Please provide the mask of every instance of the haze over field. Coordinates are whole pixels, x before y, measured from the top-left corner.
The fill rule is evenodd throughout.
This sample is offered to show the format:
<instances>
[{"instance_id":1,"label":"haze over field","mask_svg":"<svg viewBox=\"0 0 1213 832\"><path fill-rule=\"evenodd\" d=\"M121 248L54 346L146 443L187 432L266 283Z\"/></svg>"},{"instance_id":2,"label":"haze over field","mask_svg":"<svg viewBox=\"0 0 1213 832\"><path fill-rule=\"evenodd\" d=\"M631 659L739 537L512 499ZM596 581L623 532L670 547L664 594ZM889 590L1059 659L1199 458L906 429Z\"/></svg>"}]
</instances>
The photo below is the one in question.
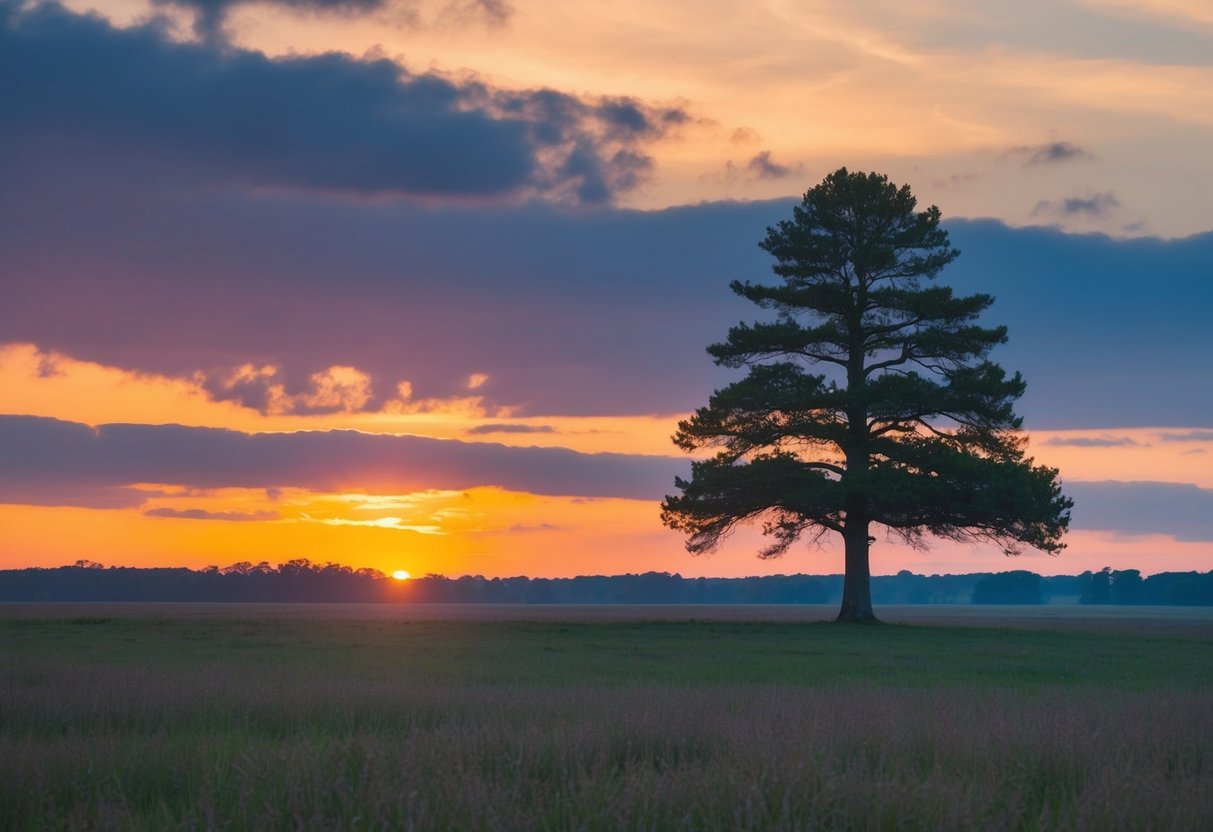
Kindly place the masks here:
<instances>
[{"instance_id":1,"label":"haze over field","mask_svg":"<svg viewBox=\"0 0 1213 832\"><path fill-rule=\"evenodd\" d=\"M275 2L144 0L0 3L0 507L0 569L73 562L189 566L308 557L391 571L563 576L660 570L691 576L839 571L839 547L798 548L780 561L756 561L757 535L740 534L717 556L693 559L659 522L657 504L690 465L668 441L676 422L736 375L713 367L703 348L753 312L727 290L730 279L767 279L771 260L755 245L803 191L837 166L883 171L941 209L960 258L940 276L944 284L997 296L986 323L1008 325L1011 342L992 357L1029 381L1021 406L1037 461L1058 467L1076 505L1069 547L1057 558L1031 553L1008 563L997 550L943 543L921 553L878 538L873 571L972 572L1015 567L1053 575L1109 566L1151 572L1213 568L1213 374L1209 367L1213 285L1213 18L1204 2L1176 0L1037 2L865 2L612 4L426 0Z\"/></svg>"}]
</instances>

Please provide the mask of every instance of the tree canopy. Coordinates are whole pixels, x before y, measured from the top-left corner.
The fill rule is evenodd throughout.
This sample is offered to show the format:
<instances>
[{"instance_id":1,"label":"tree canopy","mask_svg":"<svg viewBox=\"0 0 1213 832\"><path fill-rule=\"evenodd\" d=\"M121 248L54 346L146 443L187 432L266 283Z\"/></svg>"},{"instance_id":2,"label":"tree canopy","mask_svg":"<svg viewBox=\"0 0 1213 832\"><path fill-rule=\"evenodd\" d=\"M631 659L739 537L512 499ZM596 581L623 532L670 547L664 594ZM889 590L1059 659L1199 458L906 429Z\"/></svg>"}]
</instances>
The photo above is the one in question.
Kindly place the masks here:
<instances>
[{"instance_id":1,"label":"tree canopy","mask_svg":"<svg viewBox=\"0 0 1213 832\"><path fill-rule=\"evenodd\" d=\"M760 556L778 557L802 536L818 543L833 532L844 539L845 579L840 620L875 620L870 601L869 534L873 523L917 548L931 535L954 540L995 542L1011 555L1026 545L1052 553L1061 550L1072 502L1061 493L1055 469L1033 465L1013 402L1024 392L1025 382L987 359L991 348L1006 341L1006 327L982 327L976 320L994 301L989 294L958 296L933 280L956 257L935 205L919 213L909 187L892 185L886 176L842 168L808 191L790 218L769 229L760 245L775 258L776 284L733 281L733 292L775 314L763 321L733 326L725 341L707 348L719 366L749 369L746 377L712 394L707 406L679 425L673 441L684 450L717 449L716 456L693 463L691 479L674 481L681 494L667 497L662 506L663 523L688 535L687 548L694 553L710 552L741 523L757 522L771 541Z\"/></svg>"}]
</instances>

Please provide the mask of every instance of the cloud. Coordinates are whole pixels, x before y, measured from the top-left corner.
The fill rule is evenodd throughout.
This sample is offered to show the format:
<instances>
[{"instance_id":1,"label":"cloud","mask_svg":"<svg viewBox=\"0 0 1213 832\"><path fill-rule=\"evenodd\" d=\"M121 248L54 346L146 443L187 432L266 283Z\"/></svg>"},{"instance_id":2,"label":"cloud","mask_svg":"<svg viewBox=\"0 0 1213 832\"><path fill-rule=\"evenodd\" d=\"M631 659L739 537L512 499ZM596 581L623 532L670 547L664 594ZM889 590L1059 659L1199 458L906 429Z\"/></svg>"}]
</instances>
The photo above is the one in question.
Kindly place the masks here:
<instances>
[{"instance_id":1,"label":"cloud","mask_svg":"<svg viewBox=\"0 0 1213 832\"><path fill-rule=\"evenodd\" d=\"M1162 442L1178 442L1182 443L1191 442L1213 442L1213 430L1193 430L1195 431L1177 432L1165 432L1159 435Z\"/></svg>"},{"instance_id":2,"label":"cloud","mask_svg":"<svg viewBox=\"0 0 1213 832\"><path fill-rule=\"evenodd\" d=\"M1139 446L1138 442L1128 437L1103 436L1105 437L1053 437L1041 443L1042 445L1096 448L1101 447L1118 447Z\"/></svg>"},{"instance_id":3,"label":"cloud","mask_svg":"<svg viewBox=\"0 0 1213 832\"><path fill-rule=\"evenodd\" d=\"M515 12L513 6L503 0L450 0L439 10L439 22L467 25L472 22L481 21L490 26L498 27L507 25Z\"/></svg>"},{"instance_id":4,"label":"cloud","mask_svg":"<svg viewBox=\"0 0 1213 832\"><path fill-rule=\"evenodd\" d=\"M1204 312L1213 301L1213 284L1200 277L1201 262L1213 256L1213 233L1173 241L1145 238L1118 241L1101 235L1072 235L1044 228L1010 230L995 221L950 222L953 243L964 253L940 278L962 291L991 293L997 299L984 319L1008 325L1009 344L994 351L992 358L1005 367L1022 371L1029 387L1018 408L1032 428L1113 428L1167 425L1201 428L1210 426L1213 398L1208 363L1199 357L1209 354L1210 338Z\"/></svg>"},{"instance_id":5,"label":"cloud","mask_svg":"<svg viewBox=\"0 0 1213 832\"><path fill-rule=\"evenodd\" d=\"M239 7L256 6L274 6L305 14L323 14L345 16L365 15L391 8L394 21L401 21L410 27L431 26L435 28L462 28L479 22L491 28L503 27L508 24L514 13L514 8L503 0L448 0L433 11L428 22L423 17L421 0L151 0L154 6L183 8L193 13L195 34L202 39L214 42L226 41L227 36L224 27L233 11Z\"/></svg>"},{"instance_id":6,"label":"cloud","mask_svg":"<svg viewBox=\"0 0 1213 832\"><path fill-rule=\"evenodd\" d=\"M747 162L746 168L756 179L781 179L793 174L801 173L802 166L790 166L777 163L772 159L771 151L766 150L758 153Z\"/></svg>"},{"instance_id":7,"label":"cloud","mask_svg":"<svg viewBox=\"0 0 1213 832\"><path fill-rule=\"evenodd\" d=\"M1006 152L1009 156L1022 158L1025 167L1055 164L1077 160L1094 158L1090 152L1069 142L1059 141L1038 145L1022 145L1011 148Z\"/></svg>"},{"instance_id":8,"label":"cloud","mask_svg":"<svg viewBox=\"0 0 1213 832\"><path fill-rule=\"evenodd\" d=\"M76 507L98 509L122 509L138 507L157 494L138 489L118 486L94 485L87 483L73 483L39 478L23 481L6 478L0 469L0 504L13 504L50 507Z\"/></svg>"},{"instance_id":9,"label":"cloud","mask_svg":"<svg viewBox=\"0 0 1213 832\"><path fill-rule=\"evenodd\" d=\"M188 509L180 510L164 507L146 510L142 513L146 516L162 518L238 522L253 522L277 519L279 515L273 511L259 512L215 512L199 509Z\"/></svg>"},{"instance_id":10,"label":"cloud","mask_svg":"<svg viewBox=\"0 0 1213 832\"><path fill-rule=\"evenodd\" d=\"M469 435L482 435L506 433L511 434L517 434L540 433L549 434L557 432L551 425L534 425L510 423L491 423L474 426L464 432Z\"/></svg>"},{"instance_id":11,"label":"cloud","mask_svg":"<svg viewBox=\"0 0 1213 832\"><path fill-rule=\"evenodd\" d=\"M939 189L960 188L970 185L981 178L978 174L970 173L954 173L944 178L936 178L933 183L934 187Z\"/></svg>"},{"instance_id":12,"label":"cloud","mask_svg":"<svg viewBox=\"0 0 1213 832\"><path fill-rule=\"evenodd\" d=\"M375 498L374 494L440 493L489 486L544 495L657 500L671 487L674 474L686 475L687 462L678 458L615 454L583 454L556 448L523 448L406 436L373 435L344 431L251 434L228 430L164 425L110 424L94 428L76 423L30 416L0 416L0 495L6 502L37 505L91 505L98 508L128 508L159 492L130 490L134 483L162 483L198 488L300 488L316 492L343 493L355 488L370 494L357 497L369 508L385 510L405 505L397 498ZM1075 500L1074 528L1130 535L1164 534L1185 541L1213 541L1213 491L1184 483L1152 482L1065 482L1064 491ZM234 521L274 519L277 513L234 513L158 508L144 512L153 517ZM338 521L344 523L404 528L398 517ZM73 496L126 494L130 499L82 504ZM61 497L50 503L41 497L56 493ZM308 516L313 522L339 522Z\"/></svg>"},{"instance_id":13,"label":"cloud","mask_svg":"<svg viewBox=\"0 0 1213 832\"><path fill-rule=\"evenodd\" d=\"M228 186L184 187L174 178L186 165L177 158L158 179L133 175L131 167L107 166L88 149L63 155L51 140L0 159L0 337L104 365L195 381L211 396L268 411L379 410L410 389L405 404L471 398L496 422L562 415L676 414L693 409L737 373L715 368L703 349L737 323L763 314L727 290L733 279L771 280L771 259L754 244L791 211L792 200L701 204L650 212L535 202L353 200L326 192ZM1069 235L1046 228L1013 229L994 221L948 221L945 225L963 256L939 277L961 293L988 292L998 299L982 321L1008 325L1010 342L991 357L1029 382L1019 408L1033 428L1213 427L1207 311L1213 299L1207 264L1213 260L1213 234L1172 241ZM600 133L644 136L663 129L664 118L615 100ZM540 96L519 101L531 123L579 119L560 110L591 106L557 94L538 111ZM479 390L468 391L465 383L476 372L491 377Z\"/></svg>"},{"instance_id":14,"label":"cloud","mask_svg":"<svg viewBox=\"0 0 1213 832\"><path fill-rule=\"evenodd\" d=\"M301 488L319 492L344 492L356 489L392 494L431 490L463 490L486 485L539 494L657 500L671 488L675 474L684 475L690 464L676 458L606 454L583 454L559 448L521 448L410 436L375 435L346 431L251 434L228 430L164 425L108 424L95 429L82 424L37 417L0 415L0 492L9 502L24 503L23 493L79 489L115 489L138 483L161 483L196 487ZM154 516L188 516L156 508Z\"/></svg>"},{"instance_id":15,"label":"cloud","mask_svg":"<svg viewBox=\"0 0 1213 832\"><path fill-rule=\"evenodd\" d=\"M317 414L343 412L357 412L366 408L373 398L371 377L353 367L335 365L310 375L305 388L292 393L287 392L286 383L278 368L272 365L260 367L246 364L234 369L195 373L195 379L201 388L216 400L230 400L265 413Z\"/></svg>"},{"instance_id":16,"label":"cloud","mask_svg":"<svg viewBox=\"0 0 1213 832\"><path fill-rule=\"evenodd\" d=\"M431 73L415 74L388 60L336 54L269 58L264 54L206 43L172 43L155 24L116 30L95 17L75 15L50 2L22 12L13 0L0 0L0 109L6 113L0 153L26 166L64 162L122 169L127 178L172 178L182 183L203 182L413 198L518 199L532 196L586 203L604 203L644 182L653 163L642 147L688 119L677 107L656 108L626 97L580 98L549 89L505 91L474 80L456 81ZM343 4L306 0L305 8L344 8ZM231 5L200 0L195 6L220 12Z\"/></svg>"},{"instance_id":17,"label":"cloud","mask_svg":"<svg viewBox=\"0 0 1213 832\"><path fill-rule=\"evenodd\" d=\"M1213 490L1186 483L1097 481L1093 482L1066 482L1062 489L1075 500L1072 527L1076 530L1100 530L1125 535L1169 535L1180 541L1206 542L1213 541Z\"/></svg>"},{"instance_id":18,"label":"cloud","mask_svg":"<svg viewBox=\"0 0 1213 832\"><path fill-rule=\"evenodd\" d=\"M737 374L715 368L703 351L740 319L762 314L728 292L731 278L769 280L770 259L754 245L767 227L788 216L790 201L705 205L650 212L610 210L567 212L549 206L428 208L208 193L193 198L119 184L81 200L67 184L31 186L28 172L14 170L0 196L0 228L15 229L0 247L0 332L10 339L113 366L191 379L201 371L209 394L271 411L278 402L318 402L314 376L345 366L369 377L372 410L395 398L398 384L407 380L417 401L467 396L466 381L475 372L493 379L476 393L489 413L506 407L518 416L682 413ZM1204 428L1213 412L1213 387L1208 380L1206 310L1213 299L1205 265L1213 258L1213 234L1172 241L1069 235L1047 229L1012 229L993 221L946 223L962 257L939 278L960 292L988 292L998 299L983 319L1008 326L1010 342L992 355L1001 365L1023 372L1029 388L1019 408L1032 428L1107 428L1159 425Z\"/></svg>"},{"instance_id":19,"label":"cloud","mask_svg":"<svg viewBox=\"0 0 1213 832\"><path fill-rule=\"evenodd\" d=\"M347 526L368 527L413 532L426 535L446 535L441 526L432 524L408 524L400 517L389 516L374 519L362 520L339 518L315 518L305 514L298 518L296 522L312 523L335 526Z\"/></svg>"},{"instance_id":20,"label":"cloud","mask_svg":"<svg viewBox=\"0 0 1213 832\"><path fill-rule=\"evenodd\" d=\"M748 127L737 127L730 135L729 141L733 144L752 144L762 140L757 131Z\"/></svg>"},{"instance_id":21,"label":"cloud","mask_svg":"<svg viewBox=\"0 0 1213 832\"><path fill-rule=\"evenodd\" d=\"M200 37L213 40L223 39L223 26L232 10L240 6L254 5L274 5L300 12L350 15L379 10L387 5L388 0L152 0L153 6L171 6L191 10L194 15L194 31Z\"/></svg>"},{"instance_id":22,"label":"cloud","mask_svg":"<svg viewBox=\"0 0 1213 832\"><path fill-rule=\"evenodd\" d=\"M1104 192L1081 197L1069 197L1059 202L1047 200L1041 200L1033 207L1032 216L1057 215L1068 217L1081 216L1099 218L1106 217L1116 209L1120 207L1120 203L1113 192Z\"/></svg>"},{"instance_id":23,"label":"cloud","mask_svg":"<svg viewBox=\"0 0 1213 832\"><path fill-rule=\"evenodd\" d=\"M364 204L308 197L209 191L193 194L113 180L80 201L75 177L49 180L16 168L0 193L0 228L25 229L0 246L0 330L5 337L118 367L198 380L209 395L269 412L305 412L356 405L373 410L396 398L399 383L408 382L412 402L468 396L466 381L477 372L492 379L475 393L490 414L504 407L533 414L674 413L692 406L722 378L702 350L737 321L738 304L727 288L730 279L768 269L753 242L787 210L783 203L701 206L652 213L614 210L570 211L547 205L430 207L413 204ZM369 376L370 396L320 397L316 376L332 375L335 367Z\"/></svg>"}]
</instances>

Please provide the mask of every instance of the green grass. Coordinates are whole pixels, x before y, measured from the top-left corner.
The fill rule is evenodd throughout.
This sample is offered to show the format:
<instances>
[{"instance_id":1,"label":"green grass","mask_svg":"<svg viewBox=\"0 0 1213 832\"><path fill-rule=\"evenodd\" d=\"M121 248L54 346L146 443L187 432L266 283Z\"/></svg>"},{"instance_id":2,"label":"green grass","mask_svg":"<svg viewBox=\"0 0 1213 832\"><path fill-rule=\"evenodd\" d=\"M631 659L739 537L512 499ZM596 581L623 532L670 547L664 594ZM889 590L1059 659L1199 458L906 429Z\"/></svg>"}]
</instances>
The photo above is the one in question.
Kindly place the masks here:
<instances>
[{"instance_id":1,"label":"green grass","mask_svg":"<svg viewBox=\"0 0 1213 832\"><path fill-rule=\"evenodd\" d=\"M629 685L647 683L694 685L756 683L822 686L865 684L898 688L969 684L1015 687L1095 685L1106 688L1208 688L1213 682L1213 639L1017 629L891 625L868 628L819 623L672 621L612 623L546 622L440 622L262 619L93 618L0 620L4 656L11 666L37 667L46 658L114 672L210 667L221 673L244 670L308 676L318 673L353 674L362 678L408 678L455 685Z\"/></svg>"},{"instance_id":2,"label":"green grass","mask_svg":"<svg viewBox=\"0 0 1213 832\"><path fill-rule=\"evenodd\" d=\"M268 617L213 619L90 615L50 619L0 619L0 829L396 828L443 829L854 829L1213 828L1213 639L1198 635L1165 637L1118 632L740 622L463 622L306 620Z\"/></svg>"}]
</instances>

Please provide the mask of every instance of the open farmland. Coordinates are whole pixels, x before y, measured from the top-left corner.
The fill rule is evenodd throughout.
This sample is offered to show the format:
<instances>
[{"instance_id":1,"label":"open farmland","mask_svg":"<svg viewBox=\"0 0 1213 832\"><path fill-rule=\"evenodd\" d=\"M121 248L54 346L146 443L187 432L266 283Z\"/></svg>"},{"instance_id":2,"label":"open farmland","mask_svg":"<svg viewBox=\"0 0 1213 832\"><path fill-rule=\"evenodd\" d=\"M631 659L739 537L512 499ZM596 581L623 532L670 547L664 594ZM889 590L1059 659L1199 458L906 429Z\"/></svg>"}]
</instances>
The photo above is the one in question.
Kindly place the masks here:
<instances>
[{"instance_id":1,"label":"open farmland","mask_svg":"<svg viewBox=\"0 0 1213 832\"><path fill-rule=\"evenodd\" d=\"M1135 618L1047 607L1016 611L930 607L885 609L888 627L846 627L815 621L829 614L821 608L508 608L263 605L3 605L0 613L0 826L13 829L77 828L760 829L1202 829L1213 827L1213 624L1209 611L1133 610Z\"/></svg>"}]
</instances>

